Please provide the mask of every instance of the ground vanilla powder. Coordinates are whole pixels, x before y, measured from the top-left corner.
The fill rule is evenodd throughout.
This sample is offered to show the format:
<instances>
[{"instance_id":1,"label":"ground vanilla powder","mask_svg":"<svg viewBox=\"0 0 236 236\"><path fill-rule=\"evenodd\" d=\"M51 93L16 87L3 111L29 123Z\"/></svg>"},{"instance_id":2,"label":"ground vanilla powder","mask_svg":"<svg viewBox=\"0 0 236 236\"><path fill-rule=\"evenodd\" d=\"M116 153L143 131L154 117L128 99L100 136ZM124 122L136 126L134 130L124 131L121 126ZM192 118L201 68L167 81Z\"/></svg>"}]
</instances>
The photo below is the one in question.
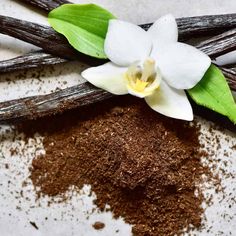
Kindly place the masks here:
<instances>
[{"instance_id":1,"label":"ground vanilla powder","mask_svg":"<svg viewBox=\"0 0 236 236\"><path fill-rule=\"evenodd\" d=\"M164 236L180 234L184 228L201 227L201 217L203 210L201 206L203 199L201 192L196 196L197 185L202 174L207 171L201 164L201 159L200 145L198 140L199 130L194 124L167 118L153 111L141 100L125 96L66 113L60 116L38 120L33 122L28 122L21 127L29 135L34 132L38 132L45 136L44 143L46 155L36 157L33 161L31 169L31 178L34 185L39 188L38 192L39 196L48 195L52 196L63 195L70 186L74 185L80 188L85 184L90 184L97 195L96 203L100 209L105 210L105 204L109 204L115 217L121 216L129 223L133 225L133 234L143 236Z\"/></svg>"}]
</instances>

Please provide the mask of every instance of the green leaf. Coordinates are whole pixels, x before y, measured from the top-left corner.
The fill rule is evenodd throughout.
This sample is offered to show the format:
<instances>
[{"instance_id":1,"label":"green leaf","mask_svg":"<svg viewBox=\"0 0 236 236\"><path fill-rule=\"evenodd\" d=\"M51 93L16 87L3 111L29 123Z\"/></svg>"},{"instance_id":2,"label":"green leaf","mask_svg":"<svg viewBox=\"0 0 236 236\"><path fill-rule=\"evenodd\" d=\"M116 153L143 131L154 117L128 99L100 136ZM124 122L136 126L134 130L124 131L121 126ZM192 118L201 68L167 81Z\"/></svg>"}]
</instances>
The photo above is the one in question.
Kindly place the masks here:
<instances>
[{"instance_id":1,"label":"green leaf","mask_svg":"<svg viewBox=\"0 0 236 236\"><path fill-rule=\"evenodd\" d=\"M211 65L201 81L193 88L187 91L194 101L198 104L206 107L227 117L235 124L236 122L236 104L226 80L223 74L215 65Z\"/></svg>"},{"instance_id":2,"label":"green leaf","mask_svg":"<svg viewBox=\"0 0 236 236\"><path fill-rule=\"evenodd\" d=\"M64 35L72 46L77 50L87 55L98 58L107 58L104 52L104 42L106 35L108 27L109 20L115 18L111 13L104 9L94 4L65 4L51 11L48 16L48 20L51 26L58 32Z\"/></svg>"}]
</instances>

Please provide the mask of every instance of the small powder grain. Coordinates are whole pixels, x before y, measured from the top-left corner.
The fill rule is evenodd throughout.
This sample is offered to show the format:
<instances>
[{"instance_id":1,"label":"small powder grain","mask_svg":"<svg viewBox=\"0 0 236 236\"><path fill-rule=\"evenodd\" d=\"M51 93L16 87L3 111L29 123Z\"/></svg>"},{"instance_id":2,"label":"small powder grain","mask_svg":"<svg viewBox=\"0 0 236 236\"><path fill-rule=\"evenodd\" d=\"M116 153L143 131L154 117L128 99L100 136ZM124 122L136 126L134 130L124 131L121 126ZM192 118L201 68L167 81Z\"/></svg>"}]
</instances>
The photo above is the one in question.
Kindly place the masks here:
<instances>
[{"instance_id":1,"label":"small powder grain","mask_svg":"<svg viewBox=\"0 0 236 236\"><path fill-rule=\"evenodd\" d=\"M133 234L140 236L164 236L180 234L184 228L190 229L190 225L197 228L201 227L201 218L203 211L201 204L204 198L197 187L201 175L207 171L201 164L201 156L199 140L199 129L193 124L165 117L153 111L141 100L124 96L67 113L60 116L42 119L34 122L27 122L22 128L29 134L38 132L45 136L44 141L44 146L46 150L46 155L36 157L33 161L30 176L35 187L39 188L38 194L54 196L64 194L72 184L80 188L85 184L90 184L97 197L96 204L101 210L105 210L105 205L109 204L115 217L123 216L126 222L133 225ZM198 191L198 195L194 194Z\"/></svg>"},{"instance_id":2,"label":"small powder grain","mask_svg":"<svg viewBox=\"0 0 236 236\"><path fill-rule=\"evenodd\" d=\"M106 225L102 222L96 221L98 222L96 222L92 225L95 230L102 230L105 226Z\"/></svg>"}]
</instances>

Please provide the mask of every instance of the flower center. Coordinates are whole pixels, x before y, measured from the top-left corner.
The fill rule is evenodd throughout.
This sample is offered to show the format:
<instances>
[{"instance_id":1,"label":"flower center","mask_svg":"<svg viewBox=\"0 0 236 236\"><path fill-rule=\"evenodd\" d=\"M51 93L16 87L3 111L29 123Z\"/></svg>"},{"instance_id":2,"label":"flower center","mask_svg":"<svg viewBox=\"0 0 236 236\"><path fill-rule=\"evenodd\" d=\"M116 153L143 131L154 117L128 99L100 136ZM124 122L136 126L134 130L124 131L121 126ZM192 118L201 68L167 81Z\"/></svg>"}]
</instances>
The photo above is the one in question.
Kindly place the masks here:
<instances>
[{"instance_id":1,"label":"flower center","mask_svg":"<svg viewBox=\"0 0 236 236\"><path fill-rule=\"evenodd\" d=\"M125 81L127 85L127 87L130 93L136 96L140 97L144 97L152 94L156 88L157 89L159 87L161 80L160 72L156 68L154 59L148 58L144 61L143 66L141 66L136 63L130 66L125 74Z\"/></svg>"}]
</instances>

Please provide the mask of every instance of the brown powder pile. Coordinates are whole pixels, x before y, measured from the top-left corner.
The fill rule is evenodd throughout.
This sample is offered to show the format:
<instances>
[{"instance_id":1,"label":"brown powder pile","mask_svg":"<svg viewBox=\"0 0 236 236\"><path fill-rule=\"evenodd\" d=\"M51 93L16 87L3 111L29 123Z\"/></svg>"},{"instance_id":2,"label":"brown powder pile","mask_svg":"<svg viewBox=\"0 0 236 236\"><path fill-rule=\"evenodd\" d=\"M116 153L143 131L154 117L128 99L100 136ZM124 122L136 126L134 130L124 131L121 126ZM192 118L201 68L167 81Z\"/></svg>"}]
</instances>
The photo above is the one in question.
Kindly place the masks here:
<instances>
[{"instance_id":1,"label":"brown powder pile","mask_svg":"<svg viewBox=\"0 0 236 236\"><path fill-rule=\"evenodd\" d=\"M23 126L25 131L39 132L45 136L44 143L46 155L34 158L30 175L34 185L40 188L39 195L46 194L52 196L65 193L69 186L74 185L80 188L85 184L91 184L97 196L96 203L100 209L104 209L106 203L110 205L115 217L122 216L126 222L133 224L133 235L163 236L178 234L186 227L200 227L202 211L201 204L203 199L200 192L197 198L194 193L201 174L205 171L200 162L200 145L198 141L198 128L194 125L190 126L189 123L167 118L160 115L151 110L143 101L134 98L124 97L118 98L65 114L59 117L42 119L36 122L28 123Z\"/></svg>"}]
</instances>

